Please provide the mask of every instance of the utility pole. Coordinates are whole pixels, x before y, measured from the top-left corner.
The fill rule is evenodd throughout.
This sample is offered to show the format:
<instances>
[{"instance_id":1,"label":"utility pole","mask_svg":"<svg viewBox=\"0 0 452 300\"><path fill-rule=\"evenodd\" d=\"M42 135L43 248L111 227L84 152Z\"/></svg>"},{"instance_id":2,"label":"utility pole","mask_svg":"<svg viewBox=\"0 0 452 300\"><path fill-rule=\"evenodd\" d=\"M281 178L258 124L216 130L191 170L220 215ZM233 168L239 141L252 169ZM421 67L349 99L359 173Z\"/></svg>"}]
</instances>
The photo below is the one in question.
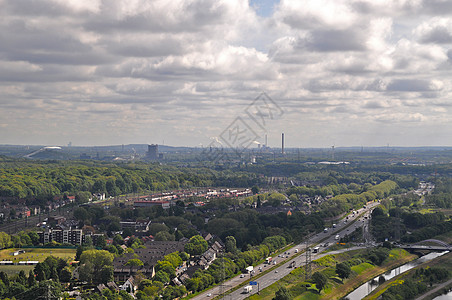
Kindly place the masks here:
<instances>
[{"instance_id":1,"label":"utility pole","mask_svg":"<svg viewBox=\"0 0 452 300\"><path fill-rule=\"evenodd\" d=\"M311 256L311 250L309 247L309 239L306 240L305 259L305 279L306 281L310 279L311 275L312 268L311 263L312 263Z\"/></svg>"},{"instance_id":2,"label":"utility pole","mask_svg":"<svg viewBox=\"0 0 452 300\"><path fill-rule=\"evenodd\" d=\"M220 293L221 299L224 299L224 294L225 286L224 288L225 274L224 258L224 254L222 250L221 252L221 256L222 266L222 280L220 286Z\"/></svg>"}]
</instances>

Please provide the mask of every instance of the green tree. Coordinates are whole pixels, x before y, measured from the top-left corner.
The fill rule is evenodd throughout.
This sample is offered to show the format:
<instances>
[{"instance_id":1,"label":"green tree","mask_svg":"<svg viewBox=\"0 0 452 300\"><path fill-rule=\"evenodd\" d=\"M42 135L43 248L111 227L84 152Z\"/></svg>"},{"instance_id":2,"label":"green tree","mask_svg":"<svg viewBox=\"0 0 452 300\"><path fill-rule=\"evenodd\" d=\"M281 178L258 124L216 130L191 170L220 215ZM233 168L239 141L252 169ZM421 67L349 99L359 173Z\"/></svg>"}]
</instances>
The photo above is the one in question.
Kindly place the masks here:
<instances>
[{"instance_id":1,"label":"green tree","mask_svg":"<svg viewBox=\"0 0 452 300\"><path fill-rule=\"evenodd\" d=\"M203 237L199 235L196 235L191 238L187 244L185 244L184 250L191 255L199 255L205 252L208 248L208 244Z\"/></svg>"},{"instance_id":2,"label":"green tree","mask_svg":"<svg viewBox=\"0 0 452 300\"><path fill-rule=\"evenodd\" d=\"M30 270L29 273L27 281L28 281L28 287L31 287L35 285L36 283L35 272L34 274L33 270Z\"/></svg>"},{"instance_id":3,"label":"green tree","mask_svg":"<svg viewBox=\"0 0 452 300\"><path fill-rule=\"evenodd\" d=\"M162 271L166 273L170 278L174 278L176 275L175 271L175 267L168 261L158 261L155 267L155 269L158 273L158 271Z\"/></svg>"},{"instance_id":4,"label":"green tree","mask_svg":"<svg viewBox=\"0 0 452 300\"><path fill-rule=\"evenodd\" d=\"M350 265L346 262L344 262L342 263L336 264L336 272L341 279L342 277L342 280L349 277L351 273L351 269Z\"/></svg>"},{"instance_id":5,"label":"green tree","mask_svg":"<svg viewBox=\"0 0 452 300\"><path fill-rule=\"evenodd\" d=\"M275 294L275 297L272 298L272 300L288 300L292 299L290 292L283 286L281 286Z\"/></svg>"},{"instance_id":6,"label":"green tree","mask_svg":"<svg viewBox=\"0 0 452 300\"><path fill-rule=\"evenodd\" d=\"M114 238L113 239L113 244L116 245L123 245L124 243L124 239L120 234L116 234Z\"/></svg>"},{"instance_id":7,"label":"green tree","mask_svg":"<svg viewBox=\"0 0 452 300\"><path fill-rule=\"evenodd\" d=\"M155 280L153 281L163 282L161 283L165 284L169 283L170 279L169 275L165 272L163 270L159 270L155 275L153 279Z\"/></svg>"},{"instance_id":8,"label":"green tree","mask_svg":"<svg viewBox=\"0 0 452 300\"><path fill-rule=\"evenodd\" d=\"M233 254L236 254L237 252L236 240L234 236L228 236L227 235L225 244L226 252L229 252Z\"/></svg>"},{"instance_id":9,"label":"green tree","mask_svg":"<svg viewBox=\"0 0 452 300\"><path fill-rule=\"evenodd\" d=\"M106 247L106 240L104 235L101 235L97 237L96 242L96 247L103 249Z\"/></svg>"},{"instance_id":10,"label":"green tree","mask_svg":"<svg viewBox=\"0 0 452 300\"><path fill-rule=\"evenodd\" d=\"M176 268L182 264L182 258L180 257L178 252L174 252L169 254L165 256L164 255L164 260L170 262L173 267Z\"/></svg>"},{"instance_id":11,"label":"green tree","mask_svg":"<svg viewBox=\"0 0 452 300\"><path fill-rule=\"evenodd\" d=\"M11 285L10 284L10 281L8 276L6 272L2 271L0 271L0 280L7 286Z\"/></svg>"},{"instance_id":12,"label":"green tree","mask_svg":"<svg viewBox=\"0 0 452 300\"><path fill-rule=\"evenodd\" d=\"M21 285L26 286L27 284L27 278L25 274L24 270L20 270L20 271L16 279L16 282L20 283Z\"/></svg>"},{"instance_id":13,"label":"green tree","mask_svg":"<svg viewBox=\"0 0 452 300\"><path fill-rule=\"evenodd\" d=\"M49 273L48 266L48 265L43 262L37 264L34 269L34 273L36 274L36 280L40 282L43 281L45 281L47 278L46 274Z\"/></svg>"},{"instance_id":14,"label":"green tree","mask_svg":"<svg viewBox=\"0 0 452 300\"><path fill-rule=\"evenodd\" d=\"M145 264L139 259L130 259L126 264L126 265L133 266L142 266Z\"/></svg>"},{"instance_id":15,"label":"green tree","mask_svg":"<svg viewBox=\"0 0 452 300\"><path fill-rule=\"evenodd\" d=\"M317 289L318 289L319 293L320 293L322 289L326 286L328 279L325 275L319 272L316 272L312 275L312 279L315 284Z\"/></svg>"},{"instance_id":16,"label":"green tree","mask_svg":"<svg viewBox=\"0 0 452 300\"><path fill-rule=\"evenodd\" d=\"M175 240L175 236L166 231L160 231L154 236L154 240L159 241L173 241Z\"/></svg>"},{"instance_id":17,"label":"green tree","mask_svg":"<svg viewBox=\"0 0 452 300\"><path fill-rule=\"evenodd\" d=\"M98 280L95 280L99 283L105 283L109 282L113 280L114 270L113 266L111 265L104 265L99 271L98 276L99 276Z\"/></svg>"},{"instance_id":18,"label":"green tree","mask_svg":"<svg viewBox=\"0 0 452 300\"><path fill-rule=\"evenodd\" d=\"M251 190L254 196L255 195L259 193L259 188L257 186L253 186L251 189Z\"/></svg>"},{"instance_id":19,"label":"green tree","mask_svg":"<svg viewBox=\"0 0 452 300\"><path fill-rule=\"evenodd\" d=\"M92 247L93 245L93 241L91 236L87 235L85 235L85 241L83 242L83 246L86 247Z\"/></svg>"},{"instance_id":20,"label":"green tree","mask_svg":"<svg viewBox=\"0 0 452 300\"><path fill-rule=\"evenodd\" d=\"M73 211L73 215L75 219L80 221L84 221L89 219L89 215L87 211L82 207L78 207Z\"/></svg>"},{"instance_id":21,"label":"green tree","mask_svg":"<svg viewBox=\"0 0 452 300\"><path fill-rule=\"evenodd\" d=\"M89 199L92 197L90 192L86 191L80 191L76 193L75 197L75 201L80 204L89 202Z\"/></svg>"},{"instance_id":22,"label":"green tree","mask_svg":"<svg viewBox=\"0 0 452 300\"><path fill-rule=\"evenodd\" d=\"M39 245L39 235L34 231L30 231L28 234L33 245Z\"/></svg>"},{"instance_id":23,"label":"green tree","mask_svg":"<svg viewBox=\"0 0 452 300\"><path fill-rule=\"evenodd\" d=\"M81 263L80 272L80 276L83 278L89 278L91 282L98 283L106 283L105 278L107 276L103 276L103 272L109 271L108 268L112 268L112 264L114 256L109 252L105 250L96 250L92 249L84 251L80 257L80 265Z\"/></svg>"},{"instance_id":24,"label":"green tree","mask_svg":"<svg viewBox=\"0 0 452 300\"><path fill-rule=\"evenodd\" d=\"M59 275L60 281L65 282L70 282L72 275L72 273L69 267L66 266L61 270Z\"/></svg>"}]
</instances>

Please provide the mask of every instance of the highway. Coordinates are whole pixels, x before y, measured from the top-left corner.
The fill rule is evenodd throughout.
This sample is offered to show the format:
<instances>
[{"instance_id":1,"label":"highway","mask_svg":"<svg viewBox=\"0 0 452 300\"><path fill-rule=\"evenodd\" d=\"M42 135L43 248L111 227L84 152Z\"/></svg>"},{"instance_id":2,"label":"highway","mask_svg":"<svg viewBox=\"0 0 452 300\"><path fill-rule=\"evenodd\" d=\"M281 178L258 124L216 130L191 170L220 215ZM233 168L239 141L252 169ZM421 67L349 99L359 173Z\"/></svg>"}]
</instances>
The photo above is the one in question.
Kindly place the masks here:
<instances>
[{"instance_id":1,"label":"highway","mask_svg":"<svg viewBox=\"0 0 452 300\"><path fill-rule=\"evenodd\" d=\"M251 280L259 283L260 290L274 283L290 273L293 269L288 267L291 262L295 261L297 267L305 265L305 253L302 253L306 247L306 242L294 246L283 255L274 258L278 265L276 266L263 263L254 267L254 277L259 276L261 268L263 273L268 269L274 267L271 271L255 279L249 275L245 275L245 277L241 278L237 276L227 281L223 284L210 289L192 298L197 300L208 299L219 296L238 285ZM334 237L337 235L342 236L352 232L358 227L363 226L368 227L369 216L371 209L380 204L379 202L366 203L366 208L357 209L355 216L349 214L347 222L343 219L336 224L336 228L329 228L327 232L321 232L311 237L308 242L310 248L316 245L320 248L319 253L311 255L311 259L314 260L329 254L339 253L356 249L364 248L366 245L359 247L350 248L322 254L328 247L337 242ZM225 296L224 299L244 299L257 292L257 286L253 286L253 290L247 294L242 293L243 289L241 288ZM367 239L367 246L373 245L372 241ZM325 243L329 243L327 247L324 247ZM296 248L299 252L295 253ZM364 218L366 215L368 218Z\"/></svg>"}]
</instances>

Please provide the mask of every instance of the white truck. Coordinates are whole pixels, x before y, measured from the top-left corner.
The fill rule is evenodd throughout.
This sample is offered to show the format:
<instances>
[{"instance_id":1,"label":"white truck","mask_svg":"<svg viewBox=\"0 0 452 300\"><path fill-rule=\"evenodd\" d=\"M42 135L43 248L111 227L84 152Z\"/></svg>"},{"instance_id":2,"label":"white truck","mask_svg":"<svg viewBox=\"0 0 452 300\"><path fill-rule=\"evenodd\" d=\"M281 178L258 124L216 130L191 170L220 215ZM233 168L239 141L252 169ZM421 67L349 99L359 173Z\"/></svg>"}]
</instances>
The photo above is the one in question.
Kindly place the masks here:
<instances>
[{"instance_id":1,"label":"white truck","mask_svg":"<svg viewBox=\"0 0 452 300\"><path fill-rule=\"evenodd\" d=\"M243 293L247 294L251 292L252 290L252 286L250 285L246 285L248 286L244 286L243 291Z\"/></svg>"},{"instance_id":2,"label":"white truck","mask_svg":"<svg viewBox=\"0 0 452 300\"><path fill-rule=\"evenodd\" d=\"M335 238L335 240L339 240L340 239L340 235L336 235Z\"/></svg>"}]
</instances>

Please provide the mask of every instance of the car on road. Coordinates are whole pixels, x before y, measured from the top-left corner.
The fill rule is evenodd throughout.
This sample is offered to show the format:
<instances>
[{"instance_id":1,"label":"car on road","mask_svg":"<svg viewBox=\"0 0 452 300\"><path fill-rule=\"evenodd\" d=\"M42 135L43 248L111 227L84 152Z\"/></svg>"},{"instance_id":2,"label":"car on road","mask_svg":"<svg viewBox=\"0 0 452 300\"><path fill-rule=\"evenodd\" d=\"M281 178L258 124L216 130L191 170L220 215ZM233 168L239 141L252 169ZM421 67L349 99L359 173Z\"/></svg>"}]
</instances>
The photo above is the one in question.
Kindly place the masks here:
<instances>
[{"instance_id":1,"label":"car on road","mask_svg":"<svg viewBox=\"0 0 452 300\"><path fill-rule=\"evenodd\" d=\"M278 273L278 270L275 270L275 273Z\"/></svg>"},{"instance_id":2,"label":"car on road","mask_svg":"<svg viewBox=\"0 0 452 300\"><path fill-rule=\"evenodd\" d=\"M208 292L207 297L211 297L211 295L213 294L209 293Z\"/></svg>"}]
</instances>

